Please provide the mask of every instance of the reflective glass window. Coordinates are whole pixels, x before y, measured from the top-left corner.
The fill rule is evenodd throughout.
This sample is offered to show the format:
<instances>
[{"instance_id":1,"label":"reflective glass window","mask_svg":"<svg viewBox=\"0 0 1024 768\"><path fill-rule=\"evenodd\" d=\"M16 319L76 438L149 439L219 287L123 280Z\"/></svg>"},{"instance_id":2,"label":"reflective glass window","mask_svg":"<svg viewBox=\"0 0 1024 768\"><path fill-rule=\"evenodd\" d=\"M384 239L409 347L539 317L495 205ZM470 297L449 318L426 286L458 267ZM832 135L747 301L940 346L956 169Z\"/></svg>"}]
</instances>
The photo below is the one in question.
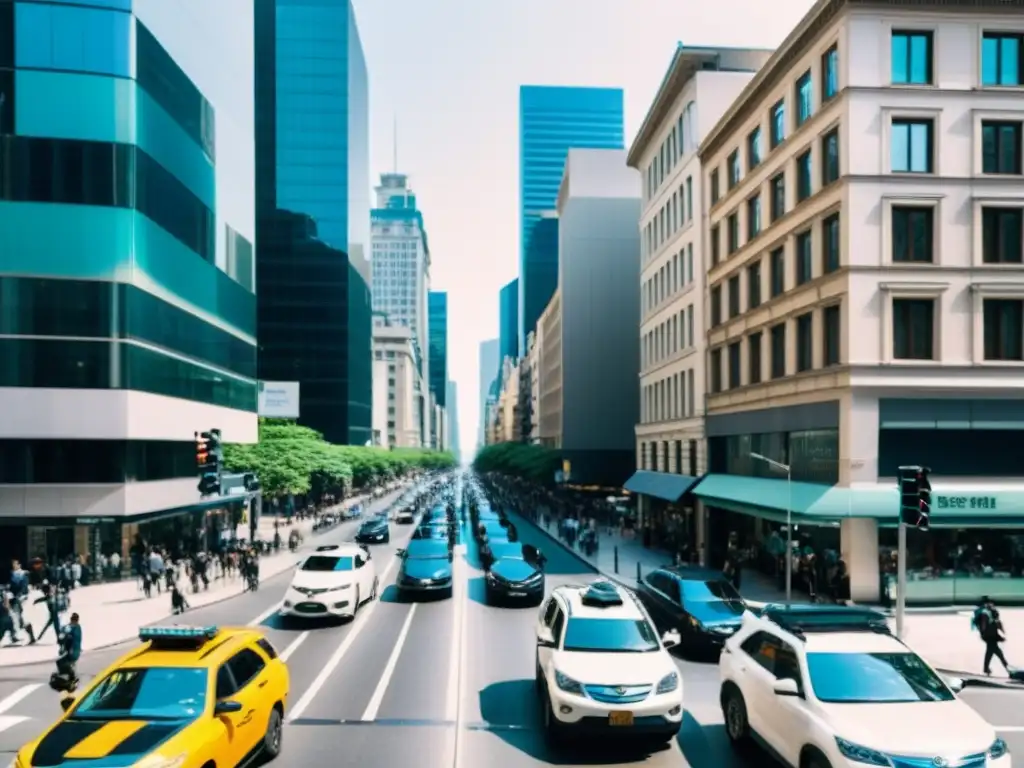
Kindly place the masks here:
<instances>
[{"instance_id":1,"label":"reflective glass window","mask_svg":"<svg viewBox=\"0 0 1024 768\"><path fill-rule=\"evenodd\" d=\"M13 3L0 2L0 68L8 68L14 66L14 8Z\"/></svg>"},{"instance_id":2,"label":"reflective glass window","mask_svg":"<svg viewBox=\"0 0 1024 768\"><path fill-rule=\"evenodd\" d=\"M125 144L3 135L0 139L0 199L21 202L42 202L121 207L131 207L134 160L134 147Z\"/></svg>"},{"instance_id":3,"label":"reflective glass window","mask_svg":"<svg viewBox=\"0 0 1024 768\"><path fill-rule=\"evenodd\" d=\"M111 371L112 343L108 341L73 341L62 339L44 339L2 338L0 342L0 386L9 387L104 389L112 386Z\"/></svg>"},{"instance_id":4,"label":"reflective glass window","mask_svg":"<svg viewBox=\"0 0 1024 768\"><path fill-rule=\"evenodd\" d=\"M124 379L123 388L180 398L247 411L256 412L256 381L235 378L224 373L163 354L157 351L127 343L121 345L121 367Z\"/></svg>"},{"instance_id":5,"label":"reflective glass window","mask_svg":"<svg viewBox=\"0 0 1024 768\"><path fill-rule=\"evenodd\" d=\"M67 336L109 338L115 334L113 315L113 283L85 280L67 280L4 276L0 280L0 336Z\"/></svg>"},{"instance_id":6,"label":"reflective glass window","mask_svg":"<svg viewBox=\"0 0 1024 768\"><path fill-rule=\"evenodd\" d=\"M145 153L138 150L136 164L136 206L139 211L158 224L180 241L208 261L213 262L216 254L215 238L216 218L213 212L180 181Z\"/></svg>"},{"instance_id":7,"label":"reflective glass window","mask_svg":"<svg viewBox=\"0 0 1024 768\"><path fill-rule=\"evenodd\" d=\"M128 77L130 73L130 14L120 11L95 8L22 2L15 4L16 58L17 67L94 73Z\"/></svg>"}]
</instances>

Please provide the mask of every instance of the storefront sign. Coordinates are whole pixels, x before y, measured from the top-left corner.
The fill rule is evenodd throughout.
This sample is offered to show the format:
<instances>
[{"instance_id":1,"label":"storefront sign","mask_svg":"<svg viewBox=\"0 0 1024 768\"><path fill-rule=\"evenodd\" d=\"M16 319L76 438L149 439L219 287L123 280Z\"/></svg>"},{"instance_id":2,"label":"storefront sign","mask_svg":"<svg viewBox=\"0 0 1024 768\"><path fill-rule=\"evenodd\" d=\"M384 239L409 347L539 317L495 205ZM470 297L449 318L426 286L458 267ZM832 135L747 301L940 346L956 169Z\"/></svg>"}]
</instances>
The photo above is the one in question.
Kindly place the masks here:
<instances>
[{"instance_id":1,"label":"storefront sign","mask_svg":"<svg viewBox=\"0 0 1024 768\"><path fill-rule=\"evenodd\" d=\"M299 418L299 382L284 382L258 381L258 412L259 416L274 418Z\"/></svg>"},{"instance_id":2,"label":"storefront sign","mask_svg":"<svg viewBox=\"0 0 1024 768\"><path fill-rule=\"evenodd\" d=\"M997 498L993 496L982 495L960 496L956 496L936 495L936 505L939 510L966 509L997 510Z\"/></svg>"},{"instance_id":3,"label":"storefront sign","mask_svg":"<svg viewBox=\"0 0 1024 768\"><path fill-rule=\"evenodd\" d=\"M75 525L96 525L116 522L116 519L112 517L79 517L75 519Z\"/></svg>"}]
</instances>

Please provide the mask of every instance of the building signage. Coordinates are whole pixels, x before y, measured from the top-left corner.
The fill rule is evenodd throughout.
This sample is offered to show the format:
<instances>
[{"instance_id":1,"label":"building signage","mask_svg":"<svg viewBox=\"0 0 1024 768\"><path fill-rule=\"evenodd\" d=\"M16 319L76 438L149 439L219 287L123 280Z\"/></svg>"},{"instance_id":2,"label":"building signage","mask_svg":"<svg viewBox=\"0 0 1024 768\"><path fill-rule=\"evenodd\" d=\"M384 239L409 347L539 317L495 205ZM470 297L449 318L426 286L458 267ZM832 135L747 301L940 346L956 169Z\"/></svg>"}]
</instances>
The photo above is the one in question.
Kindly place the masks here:
<instances>
[{"instance_id":1,"label":"building signage","mask_svg":"<svg viewBox=\"0 0 1024 768\"><path fill-rule=\"evenodd\" d=\"M937 509L944 510L965 509L997 510L997 498L994 496L982 495L965 495L961 496L947 495L935 495Z\"/></svg>"},{"instance_id":2,"label":"building signage","mask_svg":"<svg viewBox=\"0 0 1024 768\"><path fill-rule=\"evenodd\" d=\"M295 419L299 417L299 382L282 382L260 381L258 385L258 414L263 417Z\"/></svg>"},{"instance_id":3,"label":"building signage","mask_svg":"<svg viewBox=\"0 0 1024 768\"><path fill-rule=\"evenodd\" d=\"M92 525L107 524L116 522L116 519L112 517L79 517L75 519L76 525L84 525L82 526Z\"/></svg>"}]
</instances>

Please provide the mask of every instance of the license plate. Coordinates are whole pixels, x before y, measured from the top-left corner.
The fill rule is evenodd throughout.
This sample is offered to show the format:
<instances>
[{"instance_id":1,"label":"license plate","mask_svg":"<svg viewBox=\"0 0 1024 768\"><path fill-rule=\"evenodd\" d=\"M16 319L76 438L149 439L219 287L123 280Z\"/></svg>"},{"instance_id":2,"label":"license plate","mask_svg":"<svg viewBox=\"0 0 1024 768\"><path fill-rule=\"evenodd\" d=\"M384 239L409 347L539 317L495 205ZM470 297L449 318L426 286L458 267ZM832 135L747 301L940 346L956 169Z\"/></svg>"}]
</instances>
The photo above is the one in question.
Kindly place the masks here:
<instances>
[{"instance_id":1,"label":"license plate","mask_svg":"<svg viewBox=\"0 0 1024 768\"><path fill-rule=\"evenodd\" d=\"M630 711L618 711L609 713L609 726L630 726L634 725L634 714Z\"/></svg>"},{"instance_id":2,"label":"license plate","mask_svg":"<svg viewBox=\"0 0 1024 768\"><path fill-rule=\"evenodd\" d=\"M516 591L510 591L508 594L513 597L525 597L527 593L526 592Z\"/></svg>"}]
</instances>

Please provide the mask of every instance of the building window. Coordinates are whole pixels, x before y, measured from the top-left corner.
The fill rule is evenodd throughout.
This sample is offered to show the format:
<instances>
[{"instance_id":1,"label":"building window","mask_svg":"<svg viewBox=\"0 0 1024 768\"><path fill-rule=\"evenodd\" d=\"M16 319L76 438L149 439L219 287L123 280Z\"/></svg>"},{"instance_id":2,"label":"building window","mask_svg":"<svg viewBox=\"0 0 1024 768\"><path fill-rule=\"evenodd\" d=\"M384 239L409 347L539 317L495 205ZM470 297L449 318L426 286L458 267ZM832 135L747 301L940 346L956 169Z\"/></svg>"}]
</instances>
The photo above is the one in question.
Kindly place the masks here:
<instances>
[{"instance_id":1,"label":"building window","mask_svg":"<svg viewBox=\"0 0 1024 768\"><path fill-rule=\"evenodd\" d=\"M822 138L822 186L827 186L839 180L840 173L839 144L839 135L838 130L833 130Z\"/></svg>"},{"instance_id":2,"label":"building window","mask_svg":"<svg viewBox=\"0 0 1024 768\"><path fill-rule=\"evenodd\" d=\"M840 221L839 214L835 213L824 219L822 224L823 246L823 273L828 274L838 270L840 265Z\"/></svg>"},{"instance_id":3,"label":"building window","mask_svg":"<svg viewBox=\"0 0 1024 768\"><path fill-rule=\"evenodd\" d=\"M710 354L710 367L711 389L712 393L720 393L722 390L722 357L720 349L713 349Z\"/></svg>"},{"instance_id":4,"label":"building window","mask_svg":"<svg viewBox=\"0 0 1024 768\"><path fill-rule=\"evenodd\" d=\"M786 374L786 324L783 322L773 327L770 332L771 348L771 375L772 379L783 378Z\"/></svg>"},{"instance_id":5,"label":"building window","mask_svg":"<svg viewBox=\"0 0 1024 768\"><path fill-rule=\"evenodd\" d=\"M812 172L811 151L807 150L796 159L797 181L797 203L802 202L811 196L813 190L812 185Z\"/></svg>"},{"instance_id":6,"label":"building window","mask_svg":"<svg viewBox=\"0 0 1024 768\"><path fill-rule=\"evenodd\" d=\"M899 360L934 360L934 332L935 304L933 299L894 298L893 303L893 335L894 341L893 358Z\"/></svg>"},{"instance_id":7,"label":"building window","mask_svg":"<svg viewBox=\"0 0 1024 768\"><path fill-rule=\"evenodd\" d=\"M709 177L710 197L710 201L713 206L720 198L720 180L719 169L715 168L710 173Z\"/></svg>"},{"instance_id":8,"label":"building window","mask_svg":"<svg viewBox=\"0 0 1024 768\"><path fill-rule=\"evenodd\" d=\"M891 133L891 171L899 173L933 173L933 146L934 121L926 119L912 118L906 119L898 118L892 120Z\"/></svg>"},{"instance_id":9,"label":"building window","mask_svg":"<svg viewBox=\"0 0 1024 768\"><path fill-rule=\"evenodd\" d=\"M804 372L812 369L813 365L813 314L809 312L798 317L796 322L797 332L797 372Z\"/></svg>"},{"instance_id":10,"label":"building window","mask_svg":"<svg viewBox=\"0 0 1024 768\"><path fill-rule=\"evenodd\" d=\"M728 165L728 189L732 189L741 181L741 168L739 154L739 150L735 150L729 155L727 163Z\"/></svg>"},{"instance_id":11,"label":"building window","mask_svg":"<svg viewBox=\"0 0 1024 768\"><path fill-rule=\"evenodd\" d=\"M934 207L894 206L891 213L892 223L892 262L897 263L934 263Z\"/></svg>"},{"instance_id":12,"label":"building window","mask_svg":"<svg viewBox=\"0 0 1024 768\"><path fill-rule=\"evenodd\" d=\"M786 138L785 111L785 100L780 100L771 108L770 123L770 147L773 149L779 146Z\"/></svg>"},{"instance_id":13,"label":"building window","mask_svg":"<svg viewBox=\"0 0 1024 768\"><path fill-rule=\"evenodd\" d=\"M761 132L761 128L757 127L748 135L747 144L747 152L748 170L752 170L758 166L762 161L761 152L761 143L762 137Z\"/></svg>"},{"instance_id":14,"label":"building window","mask_svg":"<svg viewBox=\"0 0 1024 768\"><path fill-rule=\"evenodd\" d=\"M1024 59L1022 59L1022 47L1024 47L1024 36L1018 33L985 32L982 41L982 84L986 86L1020 86L1024 80Z\"/></svg>"},{"instance_id":15,"label":"building window","mask_svg":"<svg viewBox=\"0 0 1024 768\"><path fill-rule=\"evenodd\" d=\"M812 262L813 258L812 245L812 234L809 230L796 235L796 284L799 286L813 279L813 269Z\"/></svg>"},{"instance_id":16,"label":"building window","mask_svg":"<svg viewBox=\"0 0 1024 768\"><path fill-rule=\"evenodd\" d=\"M1024 216L1020 208L982 208L982 232L983 262L987 264L1020 264L1024 259L1022 251L1022 228L1024 228Z\"/></svg>"},{"instance_id":17,"label":"building window","mask_svg":"<svg viewBox=\"0 0 1024 768\"><path fill-rule=\"evenodd\" d=\"M785 181L785 172L775 175L771 181L771 212L772 222L776 221L785 215L786 211L786 205L785 196L786 192Z\"/></svg>"},{"instance_id":18,"label":"building window","mask_svg":"<svg viewBox=\"0 0 1024 768\"><path fill-rule=\"evenodd\" d=\"M711 291L711 326L715 327L721 324L722 307L721 296L721 286L715 286Z\"/></svg>"},{"instance_id":19,"label":"building window","mask_svg":"<svg viewBox=\"0 0 1024 768\"><path fill-rule=\"evenodd\" d=\"M900 31L894 30L892 34L891 49L892 82L896 84L927 85L932 83L933 75L933 37L930 31Z\"/></svg>"},{"instance_id":20,"label":"building window","mask_svg":"<svg viewBox=\"0 0 1024 768\"><path fill-rule=\"evenodd\" d=\"M781 295L785 292L785 251L783 246L773 250L770 256L770 269L771 293L772 299Z\"/></svg>"},{"instance_id":21,"label":"building window","mask_svg":"<svg viewBox=\"0 0 1024 768\"><path fill-rule=\"evenodd\" d=\"M988 174L1020 175L1022 171L1021 155L1022 149L1022 122L1008 122L985 121L982 124L982 172Z\"/></svg>"},{"instance_id":22,"label":"building window","mask_svg":"<svg viewBox=\"0 0 1024 768\"><path fill-rule=\"evenodd\" d=\"M741 386L741 342L737 341L729 345L728 349L729 385L730 390Z\"/></svg>"},{"instance_id":23,"label":"building window","mask_svg":"<svg viewBox=\"0 0 1024 768\"><path fill-rule=\"evenodd\" d=\"M720 227L716 225L710 229L710 246L711 266L714 266L718 264L720 260Z\"/></svg>"},{"instance_id":24,"label":"building window","mask_svg":"<svg viewBox=\"0 0 1024 768\"><path fill-rule=\"evenodd\" d=\"M796 124L798 127L802 125L811 117L813 110L813 100L811 72L810 69L797 80L795 89L796 103Z\"/></svg>"},{"instance_id":25,"label":"building window","mask_svg":"<svg viewBox=\"0 0 1024 768\"><path fill-rule=\"evenodd\" d=\"M762 370L761 354L762 340L763 337L761 331L748 336L748 352L749 384L757 384L761 382Z\"/></svg>"},{"instance_id":26,"label":"building window","mask_svg":"<svg viewBox=\"0 0 1024 768\"><path fill-rule=\"evenodd\" d=\"M692 176L688 176L685 181L686 191L686 217L688 221L693 219L693 183Z\"/></svg>"},{"instance_id":27,"label":"building window","mask_svg":"<svg viewBox=\"0 0 1024 768\"><path fill-rule=\"evenodd\" d=\"M839 364L840 348L840 305L831 305L823 309L823 365L827 367Z\"/></svg>"},{"instance_id":28,"label":"building window","mask_svg":"<svg viewBox=\"0 0 1024 768\"><path fill-rule=\"evenodd\" d=\"M738 274L729 279L728 284L728 307L730 319L737 317L741 313L740 288L740 279Z\"/></svg>"},{"instance_id":29,"label":"building window","mask_svg":"<svg viewBox=\"0 0 1024 768\"><path fill-rule=\"evenodd\" d=\"M748 304L748 311L757 307L761 304L761 264L760 261L748 267L747 272Z\"/></svg>"},{"instance_id":30,"label":"building window","mask_svg":"<svg viewBox=\"0 0 1024 768\"><path fill-rule=\"evenodd\" d=\"M738 214L734 212L728 218L727 224L728 228L728 240L727 244L728 248L728 254L732 254L740 248L740 226Z\"/></svg>"},{"instance_id":31,"label":"building window","mask_svg":"<svg viewBox=\"0 0 1024 768\"><path fill-rule=\"evenodd\" d=\"M829 101L837 95L838 91L838 47L834 45L823 54L821 63L822 75L822 82L821 86L822 94L822 103Z\"/></svg>"},{"instance_id":32,"label":"building window","mask_svg":"<svg viewBox=\"0 0 1024 768\"><path fill-rule=\"evenodd\" d=\"M985 299L983 312L984 334L984 359L994 361L1020 361L1024 359L1024 303L1021 299Z\"/></svg>"},{"instance_id":33,"label":"building window","mask_svg":"<svg viewBox=\"0 0 1024 768\"><path fill-rule=\"evenodd\" d=\"M748 241L756 237L761 232L761 213L760 196L756 195L747 201L747 215Z\"/></svg>"}]
</instances>

